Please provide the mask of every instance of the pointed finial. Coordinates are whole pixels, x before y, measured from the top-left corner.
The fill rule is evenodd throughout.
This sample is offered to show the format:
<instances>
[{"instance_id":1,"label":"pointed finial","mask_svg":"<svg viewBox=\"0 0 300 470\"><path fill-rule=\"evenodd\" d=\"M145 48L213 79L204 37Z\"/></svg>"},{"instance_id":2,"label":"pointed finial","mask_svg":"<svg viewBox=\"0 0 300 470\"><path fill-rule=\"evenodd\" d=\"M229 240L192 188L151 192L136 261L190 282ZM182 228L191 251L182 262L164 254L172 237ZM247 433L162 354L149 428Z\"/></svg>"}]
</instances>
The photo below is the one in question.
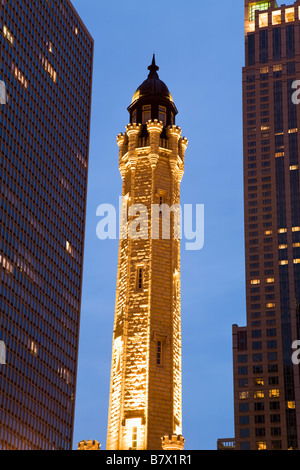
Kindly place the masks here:
<instances>
[{"instance_id":1,"label":"pointed finial","mask_svg":"<svg viewBox=\"0 0 300 470\"><path fill-rule=\"evenodd\" d=\"M160 68L156 65L155 58L155 54L153 54L152 64L148 67L149 72L150 70L148 77L149 78L153 77L158 78L158 76L157 72L159 69Z\"/></svg>"}]
</instances>

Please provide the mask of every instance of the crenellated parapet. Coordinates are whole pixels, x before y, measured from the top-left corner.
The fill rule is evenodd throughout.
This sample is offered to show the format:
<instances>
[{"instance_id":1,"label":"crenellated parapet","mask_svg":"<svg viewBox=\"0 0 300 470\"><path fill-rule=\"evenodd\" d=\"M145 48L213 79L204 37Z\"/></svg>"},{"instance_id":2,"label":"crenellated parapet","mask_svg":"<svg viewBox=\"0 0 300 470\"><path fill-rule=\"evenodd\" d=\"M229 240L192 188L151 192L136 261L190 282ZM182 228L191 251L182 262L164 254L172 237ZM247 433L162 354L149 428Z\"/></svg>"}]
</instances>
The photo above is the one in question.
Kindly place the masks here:
<instances>
[{"instance_id":1,"label":"crenellated parapet","mask_svg":"<svg viewBox=\"0 0 300 470\"><path fill-rule=\"evenodd\" d=\"M162 449L165 450L176 450L183 451L184 449L185 440L183 436L174 434L172 435L167 435L163 437L162 438Z\"/></svg>"},{"instance_id":2,"label":"crenellated parapet","mask_svg":"<svg viewBox=\"0 0 300 470\"><path fill-rule=\"evenodd\" d=\"M133 146L136 147L138 142L138 137L141 131L142 127L142 125L140 124L134 123L132 124L128 124L126 127L126 133L129 139L129 150L131 147L131 145L135 145Z\"/></svg>"},{"instance_id":3,"label":"crenellated parapet","mask_svg":"<svg viewBox=\"0 0 300 470\"><path fill-rule=\"evenodd\" d=\"M140 133L142 128L141 124L138 124L134 123L132 124L128 124L126 127L126 134L128 138L128 153L127 157L129 165L130 165L130 169L134 172L136 168L138 156L137 147L138 149L138 141Z\"/></svg>"},{"instance_id":4,"label":"crenellated parapet","mask_svg":"<svg viewBox=\"0 0 300 470\"><path fill-rule=\"evenodd\" d=\"M186 138L181 138L181 134L182 132L179 126L172 126L167 129L167 136L169 140L169 148L171 149L172 153L169 158L170 167L179 184L181 182L184 172L184 161L185 153L187 146L188 142Z\"/></svg>"},{"instance_id":5,"label":"crenellated parapet","mask_svg":"<svg viewBox=\"0 0 300 470\"><path fill-rule=\"evenodd\" d=\"M101 447L100 443L98 441L94 440L86 440L88 441L82 440L84 441L80 441L77 446L77 449L81 451L85 450L90 451L99 451Z\"/></svg>"},{"instance_id":6,"label":"crenellated parapet","mask_svg":"<svg viewBox=\"0 0 300 470\"><path fill-rule=\"evenodd\" d=\"M180 139L179 146L179 155L183 163L184 163L185 159L185 155L188 145L188 139L186 137L182 137L184 138Z\"/></svg>"},{"instance_id":7,"label":"crenellated parapet","mask_svg":"<svg viewBox=\"0 0 300 470\"><path fill-rule=\"evenodd\" d=\"M180 127L175 125L167 128L167 135L170 141L170 147L173 151L174 153L178 153L178 144L180 137L181 139L181 134L182 132Z\"/></svg>"}]
</instances>

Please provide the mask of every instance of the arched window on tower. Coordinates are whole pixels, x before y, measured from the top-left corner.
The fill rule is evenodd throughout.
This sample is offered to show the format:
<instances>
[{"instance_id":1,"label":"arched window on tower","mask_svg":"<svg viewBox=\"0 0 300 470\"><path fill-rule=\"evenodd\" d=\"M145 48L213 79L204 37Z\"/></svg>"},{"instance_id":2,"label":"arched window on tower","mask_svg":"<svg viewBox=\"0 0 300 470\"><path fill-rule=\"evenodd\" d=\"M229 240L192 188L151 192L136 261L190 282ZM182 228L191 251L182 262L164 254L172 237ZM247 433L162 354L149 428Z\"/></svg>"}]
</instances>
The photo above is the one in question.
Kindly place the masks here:
<instances>
[{"instance_id":1,"label":"arched window on tower","mask_svg":"<svg viewBox=\"0 0 300 470\"><path fill-rule=\"evenodd\" d=\"M132 113L132 123L137 123L137 110L135 109Z\"/></svg>"},{"instance_id":2,"label":"arched window on tower","mask_svg":"<svg viewBox=\"0 0 300 470\"><path fill-rule=\"evenodd\" d=\"M159 106L159 111L158 120L162 122L165 127L166 125L166 107L162 106Z\"/></svg>"},{"instance_id":3,"label":"arched window on tower","mask_svg":"<svg viewBox=\"0 0 300 470\"><path fill-rule=\"evenodd\" d=\"M142 109L142 125L147 124L148 121L151 120L151 105L144 105Z\"/></svg>"}]
</instances>

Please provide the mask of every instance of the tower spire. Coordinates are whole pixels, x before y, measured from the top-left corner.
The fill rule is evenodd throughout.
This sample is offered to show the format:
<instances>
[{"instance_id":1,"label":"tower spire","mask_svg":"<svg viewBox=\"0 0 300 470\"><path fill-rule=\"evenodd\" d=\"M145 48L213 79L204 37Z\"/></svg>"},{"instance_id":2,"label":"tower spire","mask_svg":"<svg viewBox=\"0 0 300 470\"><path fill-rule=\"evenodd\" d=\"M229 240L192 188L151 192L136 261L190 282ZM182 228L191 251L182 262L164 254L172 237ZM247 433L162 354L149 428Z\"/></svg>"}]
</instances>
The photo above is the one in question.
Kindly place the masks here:
<instances>
[{"instance_id":1,"label":"tower spire","mask_svg":"<svg viewBox=\"0 0 300 470\"><path fill-rule=\"evenodd\" d=\"M153 57L151 65L148 67L149 73L148 78L152 78L153 77L158 78L158 73L156 72L160 69L159 68L156 64L155 58L155 54L153 54Z\"/></svg>"}]
</instances>

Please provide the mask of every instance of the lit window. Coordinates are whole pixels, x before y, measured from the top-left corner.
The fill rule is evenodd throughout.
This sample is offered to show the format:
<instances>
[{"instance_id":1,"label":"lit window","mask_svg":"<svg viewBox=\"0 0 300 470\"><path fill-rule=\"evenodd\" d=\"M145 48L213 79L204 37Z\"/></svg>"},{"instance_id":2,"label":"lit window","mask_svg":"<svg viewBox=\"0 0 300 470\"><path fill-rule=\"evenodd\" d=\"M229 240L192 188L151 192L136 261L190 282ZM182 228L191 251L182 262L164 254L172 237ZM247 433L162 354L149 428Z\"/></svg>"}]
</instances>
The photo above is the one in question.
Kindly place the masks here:
<instances>
[{"instance_id":1,"label":"lit window","mask_svg":"<svg viewBox=\"0 0 300 470\"><path fill-rule=\"evenodd\" d=\"M266 450L267 448L266 442L258 442L256 443L257 449L258 450Z\"/></svg>"},{"instance_id":2,"label":"lit window","mask_svg":"<svg viewBox=\"0 0 300 470\"><path fill-rule=\"evenodd\" d=\"M166 125L166 108L162 106L159 106L159 111L158 120L162 122L165 127Z\"/></svg>"},{"instance_id":3,"label":"lit window","mask_svg":"<svg viewBox=\"0 0 300 470\"><path fill-rule=\"evenodd\" d=\"M269 390L269 397L272 398L277 398L281 395L280 394L278 389L273 389Z\"/></svg>"},{"instance_id":4,"label":"lit window","mask_svg":"<svg viewBox=\"0 0 300 470\"><path fill-rule=\"evenodd\" d=\"M259 1L261 2L257 2L250 4L249 9L249 20L250 22L255 20L255 11L257 10L262 11L267 10L270 6L270 1Z\"/></svg>"},{"instance_id":5,"label":"lit window","mask_svg":"<svg viewBox=\"0 0 300 470\"><path fill-rule=\"evenodd\" d=\"M256 285L260 284L260 280L258 279L253 279L255 280L251 280L251 285Z\"/></svg>"},{"instance_id":6,"label":"lit window","mask_svg":"<svg viewBox=\"0 0 300 470\"><path fill-rule=\"evenodd\" d=\"M264 381L263 378L258 378L254 379L254 384L257 385L262 386L264 385Z\"/></svg>"},{"instance_id":7,"label":"lit window","mask_svg":"<svg viewBox=\"0 0 300 470\"><path fill-rule=\"evenodd\" d=\"M275 158L283 157L284 156L284 152L279 152L275 153Z\"/></svg>"},{"instance_id":8,"label":"lit window","mask_svg":"<svg viewBox=\"0 0 300 470\"><path fill-rule=\"evenodd\" d=\"M266 308L271 309L271 308L275 308L276 304L274 303L267 303L266 306Z\"/></svg>"},{"instance_id":9,"label":"lit window","mask_svg":"<svg viewBox=\"0 0 300 470\"><path fill-rule=\"evenodd\" d=\"M287 229L286 228L282 228L278 230L279 231L277 232L282 234L283 233L287 233Z\"/></svg>"},{"instance_id":10,"label":"lit window","mask_svg":"<svg viewBox=\"0 0 300 470\"><path fill-rule=\"evenodd\" d=\"M280 24L281 24L281 10L276 10L278 11L273 11L272 14L272 23L273 25Z\"/></svg>"},{"instance_id":11,"label":"lit window","mask_svg":"<svg viewBox=\"0 0 300 470\"><path fill-rule=\"evenodd\" d=\"M13 46L14 40L14 39L11 33L7 27L7 26L4 25L3 28L3 36L8 39L8 40Z\"/></svg>"},{"instance_id":12,"label":"lit window","mask_svg":"<svg viewBox=\"0 0 300 470\"><path fill-rule=\"evenodd\" d=\"M294 8L287 8L285 11L285 21L287 22L291 22L295 21L295 12Z\"/></svg>"},{"instance_id":13,"label":"lit window","mask_svg":"<svg viewBox=\"0 0 300 470\"><path fill-rule=\"evenodd\" d=\"M294 243L293 246L295 248L296 248L300 247L300 242L296 242L298 243Z\"/></svg>"},{"instance_id":14,"label":"lit window","mask_svg":"<svg viewBox=\"0 0 300 470\"><path fill-rule=\"evenodd\" d=\"M299 232L300 231L300 227L293 227L292 230L294 232Z\"/></svg>"},{"instance_id":15,"label":"lit window","mask_svg":"<svg viewBox=\"0 0 300 470\"><path fill-rule=\"evenodd\" d=\"M131 419L127 419L126 422L128 441L128 446L129 450L138 450L139 431L141 426L141 418L135 418Z\"/></svg>"},{"instance_id":16,"label":"lit window","mask_svg":"<svg viewBox=\"0 0 300 470\"><path fill-rule=\"evenodd\" d=\"M64 368L62 366L58 366L57 372L61 378L63 378L66 382L68 384L70 383L71 375L70 377L70 372L69 372Z\"/></svg>"},{"instance_id":17,"label":"lit window","mask_svg":"<svg viewBox=\"0 0 300 470\"><path fill-rule=\"evenodd\" d=\"M142 109L142 124L146 124L150 119L151 121L151 105L144 105Z\"/></svg>"},{"instance_id":18,"label":"lit window","mask_svg":"<svg viewBox=\"0 0 300 470\"><path fill-rule=\"evenodd\" d=\"M265 74L269 72L269 68L267 67L263 67L261 68L260 69L260 74Z\"/></svg>"},{"instance_id":19,"label":"lit window","mask_svg":"<svg viewBox=\"0 0 300 470\"><path fill-rule=\"evenodd\" d=\"M300 259L294 259L294 264L300 264Z\"/></svg>"},{"instance_id":20,"label":"lit window","mask_svg":"<svg viewBox=\"0 0 300 470\"><path fill-rule=\"evenodd\" d=\"M288 265L288 260L282 260L278 263L283 266L284 265Z\"/></svg>"},{"instance_id":21,"label":"lit window","mask_svg":"<svg viewBox=\"0 0 300 470\"><path fill-rule=\"evenodd\" d=\"M255 391L254 394L254 398L256 399L260 399L264 398L264 391L262 390L257 390L259 391Z\"/></svg>"},{"instance_id":22,"label":"lit window","mask_svg":"<svg viewBox=\"0 0 300 470\"><path fill-rule=\"evenodd\" d=\"M138 429L137 427L133 427L132 430L132 450L137 450L138 443L137 438L138 440Z\"/></svg>"},{"instance_id":23,"label":"lit window","mask_svg":"<svg viewBox=\"0 0 300 470\"><path fill-rule=\"evenodd\" d=\"M270 127L268 126L261 126L261 131L266 131L270 129Z\"/></svg>"},{"instance_id":24,"label":"lit window","mask_svg":"<svg viewBox=\"0 0 300 470\"><path fill-rule=\"evenodd\" d=\"M273 230L267 230L269 231L265 231L264 234L267 235L272 235L273 234Z\"/></svg>"},{"instance_id":25,"label":"lit window","mask_svg":"<svg viewBox=\"0 0 300 470\"><path fill-rule=\"evenodd\" d=\"M294 170L298 170L299 168L299 166L297 165L292 165L291 167L290 165L290 170L293 171Z\"/></svg>"},{"instance_id":26,"label":"lit window","mask_svg":"<svg viewBox=\"0 0 300 470\"><path fill-rule=\"evenodd\" d=\"M265 27L269 26L268 25L268 13L264 13L259 15L259 26L260 28Z\"/></svg>"},{"instance_id":27,"label":"lit window","mask_svg":"<svg viewBox=\"0 0 300 470\"><path fill-rule=\"evenodd\" d=\"M66 249L71 255L72 251L69 241L66 241Z\"/></svg>"},{"instance_id":28,"label":"lit window","mask_svg":"<svg viewBox=\"0 0 300 470\"><path fill-rule=\"evenodd\" d=\"M12 65L12 70L14 74L16 79L27 89L28 87L28 83L24 76L18 68L13 64Z\"/></svg>"},{"instance_id":29,"label":"lit window","mask_svg":"<svg viewBox=\"0 0 300 470\"><path fill-rule=\"evenodd\" d=\"M287 408L289 409L293 409L297 408L295 406L295 401L288 401L287 404Z\"/></svg>"},{"instance_id":30,"label":"lit window","mask_svg":"<svg viewBox=\"0 0 300 470\"><path fill-rule=\"evenodd\" d=\"M239 395L239 399L241 400L248 399L249 397L249 392L247 391L243 391L245 392L240 392Z\"/></svg>"},{"instance_id":31,"label":"lit window","mask_svg":"<svg viewBox=\"0 0 300 470\"><path fill-rule=\"evenodd\" d=\"M273 68L273 72L282 71L282 65L280 64L276 64L278 65L274 65Z\"/></svg>"},{"instance_id":32,"label":"lit window","mask_svg":"<svg viewBox=\"0 0 300 470\"><path fill-rule=\"evenodd\" d=\"M281 244L283 245L279 245L279 249L282 250L283 249L287 249L288 246L285 244Z\"/></svg>"},{"instance_id":33,"label":"lit window","mask_svg":"<svg viewBox=\"0 0 300 470\"><path fill-rule=\"evenodd\" d=\"M268 278L267 280L266 278L266 283L271 284L269 283L274 283L275 281L275 279L273 278Z\"/></svg>"},{"instance_id":34,"label":"lit window","mask_svg":"<svg viewBox=\"0 0 300 470\"><path fill-rule=\"evenodd\" d=\"M52 80L56 83L57 79L57 74L56 72L50 63L45 57L40 54L40 59L43 66L46 71L50 76Z\"/></svg>"},{"instance_id":35,"label":"lit window","mask_svg":"<svg viewBox=\"0 0 300 470\"><path fill-rule=\"evenodd\" d=\"M30 350L33 355L37 355L38 351L38 348L34 341L30 340L28 340L28 346Z\"/></svg>"},{"instance_id":36,"label":"lit window","mask_svg":"<svg viewBox=\"0 0 300 470\"><path fill-rule=\"evenodd\" d=\"M298 129L296 128L292 129L289 129L288 132L289 134L296 133L297 133Z\"/></svg>"}]
</instances>

